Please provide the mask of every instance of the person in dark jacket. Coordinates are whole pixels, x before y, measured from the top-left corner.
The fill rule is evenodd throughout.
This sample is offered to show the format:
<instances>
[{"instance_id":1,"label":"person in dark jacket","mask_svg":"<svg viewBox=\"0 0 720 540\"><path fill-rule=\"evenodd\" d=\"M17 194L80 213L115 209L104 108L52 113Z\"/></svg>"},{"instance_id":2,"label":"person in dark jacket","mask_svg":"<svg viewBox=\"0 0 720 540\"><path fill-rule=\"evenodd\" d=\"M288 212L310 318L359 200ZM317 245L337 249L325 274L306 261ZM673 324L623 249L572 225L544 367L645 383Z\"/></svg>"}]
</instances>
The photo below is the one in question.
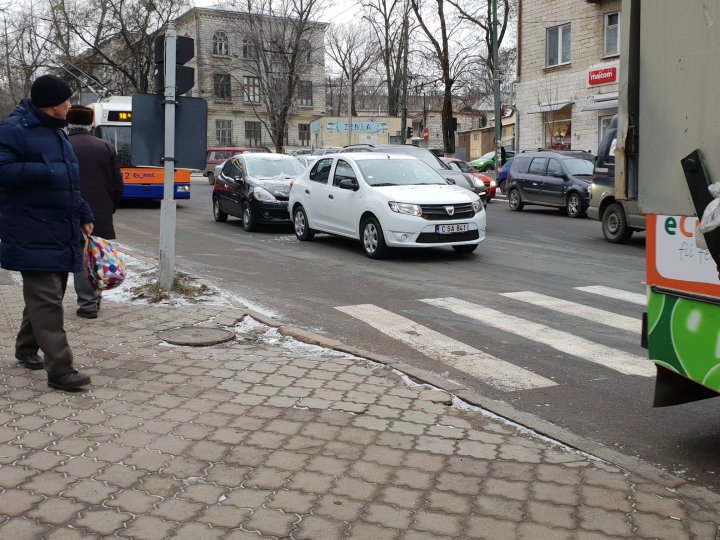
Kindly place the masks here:
<instances>
[{"instance_id":1,"label":"person in dark jacket","mask_svg":"<svg viewBox=\"0 0 720 540\"><path fill-rule=\"evenodd\" d=\"M113 221L113 215L120 201L123 191L123 182L114 148L106 141L92 135L93 110L87 107L73 106L68 112L67 117L70 139L80 166L80 190L83 198L89 203L95 218L93 235L110 240L116 238ZM73 275L78 304L77 315L89 319L97 318L101 300L100 293L91 286L83 269Z\"/></svg>"},{"instance_id":2,"label":"person in dark jacket","mask_svg":"<svg viewBox=\"0 0 720 540\"><path fill-rule=\"evenodd\" d=\"M15 345L15 356L23 367L35 370L46 368L49 387L64 390L73 390L89 384L91 378L73 369L73 356L63 325L63 300L69 272L79 271L82 267L84 245L82 233L91 234L94 216L80 193L78 162L64 129L72 91L62 79L45 74L34 81L31 88L31 99L24 99L0 125L0 263L3 269L21 272L25 305ZM44 352L44 360L37 354L40 349Z\"/></svg>"}]
</instances>

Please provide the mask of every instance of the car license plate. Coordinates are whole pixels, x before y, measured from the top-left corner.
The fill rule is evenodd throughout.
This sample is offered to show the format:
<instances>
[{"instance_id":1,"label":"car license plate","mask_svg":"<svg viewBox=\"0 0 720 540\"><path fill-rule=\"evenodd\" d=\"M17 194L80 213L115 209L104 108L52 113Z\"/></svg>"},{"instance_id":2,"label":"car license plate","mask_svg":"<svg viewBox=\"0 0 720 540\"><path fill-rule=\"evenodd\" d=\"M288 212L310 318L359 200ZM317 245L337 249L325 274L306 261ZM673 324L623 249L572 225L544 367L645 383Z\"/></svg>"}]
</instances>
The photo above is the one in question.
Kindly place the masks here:
<instances>
[{"instance_id":1,"label":"car license plate","mask_svg":"<svg viewBox=\"0 0 720 540\"><path fill-rule=\"evenodd\" d=\"M454 233L467 232L469 229L469 225L466 223L462 223L458 224L436 225L436 234L450 234Z\"/></svg>"}]
</instances>

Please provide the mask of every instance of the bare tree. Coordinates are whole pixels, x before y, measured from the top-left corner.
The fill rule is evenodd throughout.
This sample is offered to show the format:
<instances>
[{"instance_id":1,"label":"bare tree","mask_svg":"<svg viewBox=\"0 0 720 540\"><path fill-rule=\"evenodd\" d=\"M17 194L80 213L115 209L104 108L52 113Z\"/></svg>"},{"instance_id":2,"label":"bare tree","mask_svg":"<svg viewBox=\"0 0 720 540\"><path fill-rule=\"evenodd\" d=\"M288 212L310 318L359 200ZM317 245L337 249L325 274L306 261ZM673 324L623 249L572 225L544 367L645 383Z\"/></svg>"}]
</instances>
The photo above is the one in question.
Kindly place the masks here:
<instances>
[{"instance_id":1,"label":"bare tree","mask_svg":"<svg viewBox=\"0 0 720 540\"><path fill-rule=\"evenodd\" d=\"M379 54L382 64L387 96L387 108L389 116L396 116L400 115L403 72L403 56L408 49L407 43L410 35L409 24L404 24L409 16L410 7L406 0L366 0L363 4L365 11L365 20L369 22L375 35L375 39L379 47Z\"/></svg>"},{"instance_id":2,"label":"bare tree","mask_svg":"<svg viewBox=\"0 0 720 540\"><path fill-rule=\"evenodd\" d=\"M314 89L311 75L314 62L323 62L323 35L327 24L315 22L324 7L323 0L236 0L230 7L242 16L237 19L238 33L245 36L243 44L243 63L237 67L249 73L259 84L259 92L248 95L248 88L244 88L246 101L251 103L257 118L269 133L277 152L283 152L287 136L288 119L296 108L299 100L312 99Z\"/></svg>"},{"instance_id":3,"label":"bare tree","mask_svg":"<svg viewBox=\"0 0 720 540\"><path fill-rule=\"evenodd\" d=\"M42 9L36 3L32 2L15 9L8 7L0 20L0 50L2 50L2 66L0 72L0 109L4 116L23 98L29 96L31 84L39 71L48 66L53 51L49 36L48 25L43 23L41 16Z\"/></svg>"},{"instance_id":4,"label":"bare tree","mask_svg":"<svg viewBox=\"0 0 720 540\"><path fill-rule=\"evenodd\" d=\"M470 39L463 39L461 21L453 18L451 13L446 14L446 0L410 0L415 16L429 43L427 59L436 62L443 88L442 115L442 128L444 149L447 154L455 154L455 139L453 125L453 87L459 74L471 65L474 60L471 50L468 46ZM439 27L432 26L431 21L436 21Z\"/></svg>"},{"instance_id":5,"label":"bare tree","mask_svg":"<svg viewBox=\"0 0 720 540\"><path fill-rule=\"evenodd\" d=\"M371 32L362 26L346 26L335 26L327 35L326 53L338 67L349 84L349 93L353 97L351 105L351 114L356 115L356 94L355 90L358 83L373 65L378 55L378 48L372 37Z\"/></svg>"},{"instance_id":6,"label":"bare tree","mask_svg":"<svg viewBox=\"0 0 720 540\"><path fill-rule=\"evenodd\" d=\"M165 31L166 25L190 6L188 0L91 0L87 2L80 0L50 0L50 19L53 25L55 42L60 47L63 58L58 59L65 69L90 73L114 93L126 94L134 92L147 92L151 87L151 77L154 66L154 39Z\"/></svg>"}]
</instances>

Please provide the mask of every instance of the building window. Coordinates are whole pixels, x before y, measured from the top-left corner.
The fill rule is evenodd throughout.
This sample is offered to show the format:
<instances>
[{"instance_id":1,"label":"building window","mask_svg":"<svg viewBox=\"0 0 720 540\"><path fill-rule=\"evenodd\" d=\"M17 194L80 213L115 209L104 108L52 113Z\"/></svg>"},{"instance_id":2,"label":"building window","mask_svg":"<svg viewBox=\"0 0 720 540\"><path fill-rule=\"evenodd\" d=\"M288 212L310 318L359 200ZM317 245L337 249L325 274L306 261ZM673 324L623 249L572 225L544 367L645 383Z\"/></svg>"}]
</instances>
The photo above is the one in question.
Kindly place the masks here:
<instances>
[{"instance_id":1,"label":"building window","mask_svg":"<svg viewBox=\"0 0 720 540\"><path fill-rule=\"evenodd\" d=\"M547 29L546 41L547 45L546 50L546 67L550 67L571 62L571 27L570 23L553 27Z\"/></svg>"},{"instance_id":2,"label":"building window","mask_svg":"<svg viewBox=\"0 0 720 540\"><path fill-rule=\"evenodd\" d=\"M311 60L311 46L309 40L301 39L298 45L298 58L300 63L304 63L308 64Z\"/></svg>"},{"instance_id":3,"label":"building window","mask_svg":"<svg viewBox=\"0 0 720 540\"><path fill-rule=\"evenodd\" d=\"M619 26L620 12L610 13L604 15L604 55L606 56L619 55L619 41L620 35Z\"/></svg>"},{"instance_id":4,"label":"building window","mask_svg":"<svg viewBox=\"0 0 720 540\"><path fill-rule=\"evenodd\" d=\"M260 79L257 77L243 76L244 97L244 101L247 102L256 103L260 102Z\"/></svg>"},{"instance_id":5,"label":"building window","mask_svg":"<svg viewBox=\"0 0 720 540\"><path fill-rule=\"evenodd\" d=\"M218 146L233 146L232 135L232 120L216 120L216 137Z\"/></svg>"},{"instance_id":6,"label":"building window","mask_svg":"<svg viewBox=\"0 0 720 540\"><path fill-rule=\"evenodd\" d=\"M226 33L221 31L217 31L213 36L213 55L229 55L229 49L228 38Z\"/></svg>"},{"instance_id":7,"label":"building window","mask_svg":"<svg viewBox=\"0 0 720 540\"><path fill-rule=\"evenodd\" d=\"M478 133L474 133L473 135L473 139L474 141L478 141L479 139L479 135Z\"/></svg>"},{"instance_id":8,"label":"building window","mask_svg":"<svg viewBox=\"0 0 720 540\"><path fill-rule=\"evenodd\" d=\"M243 58L248 59L255 59L258 57L256 48L250 38L244 38L243 41L242 50Z\"/></svg>"},{"instance_id":9,"label":"building window","mask_svg":"<svg viewBox=\"0 0 720 540\"><path fill-rule=\"evenodd\" d=\"M228 74L214 74L214 97L219 100L225 101L229 101L232 99L231 86L231 76Z\"/></svg>"},{"instance_id":10,"label":"building window","mask_svg":"<svg viewBox=\"0 0 720 540\"><path fill-rule=\"evenodd\" d=\"M261 146L262 143L261 138L261 122L257 121L245 121L245 134L246 144L249 146Z\"/></svg>"},{"instance_id":11,"label":"building window","mask_svg":"<svg viewBox=\"0 0 720 540\"><path fill-rule=\"evenodd\" d=\"M310 146L310 124L298 124L298 134L301 146Z\"/></svg>"},{"instance_id":12,"label":"building window","mask_svg":"<svg viewBox=\"0 0 720 540\"><path fill-rule=\"evenodd\" d=\"M307 106L309 107L313 105L313 90L311 81L299 81L297 90L298 102L298 106Z\"/></svg>"},{"instance_id":13,"label":"building window","mask_svg":"<svg viewBox=\"0 0 720 540\"><path fill-rule=\"evenodd\" d=\"M568 105L557 111L552 111L543 113L544 131L544 147L557 150L570 150L571 144L572 105Z\"/></svg>"}]
</instances>

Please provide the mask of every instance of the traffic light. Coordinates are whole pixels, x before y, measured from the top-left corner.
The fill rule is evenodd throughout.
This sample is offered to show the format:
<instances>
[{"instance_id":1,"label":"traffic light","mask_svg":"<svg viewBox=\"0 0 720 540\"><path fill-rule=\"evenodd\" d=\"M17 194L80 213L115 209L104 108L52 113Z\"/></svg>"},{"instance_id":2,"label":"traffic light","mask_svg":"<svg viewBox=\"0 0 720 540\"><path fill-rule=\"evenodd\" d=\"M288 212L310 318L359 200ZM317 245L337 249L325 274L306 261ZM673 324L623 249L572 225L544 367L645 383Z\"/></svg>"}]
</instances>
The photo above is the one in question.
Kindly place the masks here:
<instances>
[{"instance_id":1,"label":"traffic light","mask_svg":"<svg viewBox=\"0 0 720 540\"><path fill-rule=\"evenodd\" d=\"M406 132L406 139L408 139L412 138L412 131L413 133L412 127L407 127Z\"/></svg>"},{"instance_id":2,"label":"traffic light","mask_svg":"<svg viewBox=\"0 0 720 540\"><path fill-rule=\"evenodd\" d=\"M183 65L189 61L194 57L194 39L183 36L177 36L176 41L176 95L181 95L189 91L194 85L194 68ZM164 70L165 48L165 35L160 35L155 38L155 52L154 56L155 64L155 69L154 76L156 93L164 93Z\"/></svg>"}]
</instances>

